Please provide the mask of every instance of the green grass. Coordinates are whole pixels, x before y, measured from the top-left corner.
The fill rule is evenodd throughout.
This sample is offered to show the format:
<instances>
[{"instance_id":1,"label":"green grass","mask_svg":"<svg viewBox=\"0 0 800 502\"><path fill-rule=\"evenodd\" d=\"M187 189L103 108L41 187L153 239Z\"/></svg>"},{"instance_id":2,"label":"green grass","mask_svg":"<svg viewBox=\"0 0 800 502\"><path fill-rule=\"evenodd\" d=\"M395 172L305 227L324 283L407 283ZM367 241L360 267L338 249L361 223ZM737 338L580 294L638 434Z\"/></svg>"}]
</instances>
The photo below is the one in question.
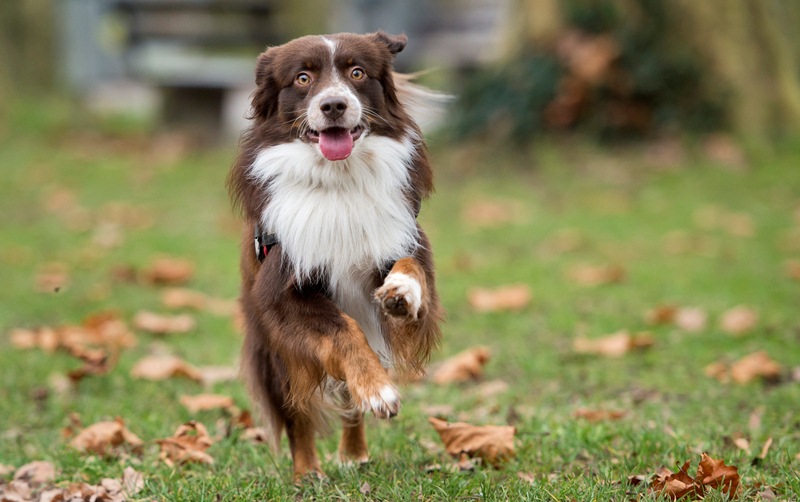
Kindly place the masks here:
<instances>
[{"instance_id":1,"label":"green grass","mask_svg":"<svg viewBox=\"0 0 800 502\"><path fill-rule=\"evenodd\" d=\"M740 468L744 499L756 499L761 486L769 486L784 500L800 495L800 384L787 376L800 365L800 283L784 274L784 260L800 258L800 148L794 144L754 158L748 171L727 170L690 154L683 165L661 169L636 150L610 151L586 144L539 145L524 153L494 148L433 144L439 191L424 207L421 219L432 239L438 267L438 285L448 316L437 361L473 345L488 345L493 352L484 380L503 379L510 387L501 395L480 396L477 383L443 388L427 383L404 387L404 409L390 424L367 419L372 462L361 469L341 468L334 462L337 434L322 438L318 446L329 481L297 489L291 484L289 457L246 442L237 431L210 447L216 465L170 468L159 462L153 440L171 435L179 424L195 417L216 433L221 411L192 415L177 402L180 395L203 392L201 385L180 379L156 384L131 379L130 367L159 341L195 365L233 365L242 341L229 319L199 312L195 331L162 340L144 333L108 375L86 378L74 393L49 392L44 400L32 397L79 363L67 354L14 350L6 335L15 327L72 324L95 312L113 310L129 321L139 309L162 310L158 288L114 280L114 269L120 266L144 267L160 255L182 256L194 262L197 271L190 287L218 297L233 298L237 295L239 228L223 186L234 148L180 150L174 140L151 141L140 127L123 122L97 124L58 102L47 106L14 106L0 132L1 287L0 299L0 462L17 466L36 459L52 460L60 469L58 483L118 476L131 464L147 479L141 499L180 500L362 499L403 500L618 500L644 495L645 488L626 485L628 475L648 475L691 458L693 473L702 451ZM426 465L450 463L426 417L426 407L450 405L446 419L500 425L512 417L517 428L517 456L499 469L479 465L474 472L426 471ZM80 455L60 435L73 412L86 424L121 416L132 431L149 442L142 455L119 459ZM783 366L787 377L780 384L722 384L704 375L704 367L717 360L731 361L762 349ZM617 359L576 355L571 346L575 336L598 337L622 329L653 332L655 346ZM478 314L467 303L468 288L497 286L526 283L534 294L532 304L521 312ZM702 333L687 333L670 326L648 326L644 312L667 303L701 307L710 317ZM623 265L628 275L623 283L587 288L571 282L565 271L579 263ZM462 215L475 200L507 201L516 207L520 218L504 224L478 228ZM97 226L121 203L143 220L123 227L121 246L105 249L95 243ZM748 238L696 224L699 213L710 207L719 214L738 212L751 216L755 232ZM750 305L760 313L757 329L741 337L728 336L717 327L720 314L738 304ZM33 288L38 269L55 261L68 270L69 286L57 293L40 293ZM628 411L624 419L591 424L572 416L581 407ZM233 396L240 408L251 407L239 382L224 382L208 390ZM681 230L695 246L684 253L671 253L664 236ZM552 243L565 228L579 236L578 244L557 252ZM76 217L55 202L69 192L84 212ZM774 442L763 462L751 462L769 436ZM749 438L753 451L746 453L731 443L739 435ZM748 425L752 414L761 413L760 427ZM533 475L534 484L518 478L520 472ZM366 497L359 491L366 481L372 489ZM159 144L179 153L157 150Z\"/></svg>"}]
</instances>

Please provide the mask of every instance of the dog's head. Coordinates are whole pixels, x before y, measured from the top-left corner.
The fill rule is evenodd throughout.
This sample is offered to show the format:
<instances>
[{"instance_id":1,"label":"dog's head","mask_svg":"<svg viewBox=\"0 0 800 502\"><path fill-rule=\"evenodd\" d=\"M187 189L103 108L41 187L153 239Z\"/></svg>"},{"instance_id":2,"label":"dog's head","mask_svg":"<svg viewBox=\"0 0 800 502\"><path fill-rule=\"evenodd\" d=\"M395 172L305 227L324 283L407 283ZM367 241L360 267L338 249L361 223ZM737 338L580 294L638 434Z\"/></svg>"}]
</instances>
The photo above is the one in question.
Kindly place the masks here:
<instances>
[{"instance_id":1,"label":"dog's head","mask_svg":"<svg viewBox=\"0 0 800 502\"><path fill-rule=\"evenodd\" d=\"M346 34L302 37L280 46L270 48L259 57L256 73L257 89L253 97L252 110L257 127L267 128L272 136L277 136L284 142L299 140L318 146L320 154L329 160L342 160L348 158L361 139L372 133L397 138L403 133L403 123L408 120L398 101L392 75L392 63L394 56L404 48L407 40L404 35L392 36L382 32L364 35Z\"/></svg>"}]
</instances>

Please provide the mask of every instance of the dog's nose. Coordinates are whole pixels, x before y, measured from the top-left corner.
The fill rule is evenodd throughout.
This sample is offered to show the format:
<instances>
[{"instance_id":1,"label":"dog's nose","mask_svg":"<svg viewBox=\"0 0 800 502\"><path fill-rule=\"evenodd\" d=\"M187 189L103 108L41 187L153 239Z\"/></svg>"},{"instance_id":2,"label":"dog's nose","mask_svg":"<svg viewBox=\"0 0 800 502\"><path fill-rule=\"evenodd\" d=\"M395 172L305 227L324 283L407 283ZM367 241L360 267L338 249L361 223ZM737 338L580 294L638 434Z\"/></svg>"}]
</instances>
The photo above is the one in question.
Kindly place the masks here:
<instances>
[{"instance_id":1,"label":"dog's nose","mask_svg":"<svg viewBox=\"0 0 800 502\"><path fill-rule=\"evenodd\" d=\"M320 110L328 117L334 121L343 115L347 108L347 103L343 98L337 97L330 97L322 100L320 104Z\"/></svg>"}]
</instances>

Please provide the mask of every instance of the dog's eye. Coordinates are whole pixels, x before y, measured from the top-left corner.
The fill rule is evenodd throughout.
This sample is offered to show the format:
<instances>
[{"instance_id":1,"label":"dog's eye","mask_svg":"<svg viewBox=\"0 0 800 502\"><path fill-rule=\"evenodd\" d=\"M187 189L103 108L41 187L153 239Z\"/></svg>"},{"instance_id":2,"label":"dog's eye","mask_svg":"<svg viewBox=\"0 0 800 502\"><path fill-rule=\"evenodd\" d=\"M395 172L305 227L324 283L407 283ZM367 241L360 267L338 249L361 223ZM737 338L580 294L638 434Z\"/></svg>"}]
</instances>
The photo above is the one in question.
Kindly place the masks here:
<instances>
[{"instance_id":1,"label":"dog's eye","mask_svg":"<svg viewBox=\"0 0 800 502\"><path fill-rule=\"evenodd\" d=\"M354 80L362 80L366 75L365 71L359 67L355 67L351 72L351 78Z\"/></svg>"},{"instance_id":2,"label":"dog's eye","mask_svg":"<svg viewBox=\"0 0 800 502\"><path fill-rule=\"evenodd\" d=\"M311 76L304 72L300 72L297 76L295 80L296 83L301 86L305 86L311 83Z\"/></svg>"}]
</instances>

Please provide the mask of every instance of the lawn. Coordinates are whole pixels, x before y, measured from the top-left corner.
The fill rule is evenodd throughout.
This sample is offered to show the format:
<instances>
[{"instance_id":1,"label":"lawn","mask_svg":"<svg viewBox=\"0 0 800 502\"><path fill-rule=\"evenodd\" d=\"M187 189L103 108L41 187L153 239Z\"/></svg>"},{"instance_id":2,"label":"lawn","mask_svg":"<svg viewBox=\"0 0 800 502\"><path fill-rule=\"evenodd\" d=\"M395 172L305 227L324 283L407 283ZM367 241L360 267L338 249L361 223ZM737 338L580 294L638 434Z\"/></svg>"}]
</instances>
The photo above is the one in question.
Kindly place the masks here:
<instances>
[{"instance_id":1,"label":"lawn","mask_svg":"<svg viewBox=\"0 0 800 502\"><path fill-rule=\"evenodd\" d=\"M202 147L175 133L152 133L147 126L120 119L97 121L59 102L12 106L0 128L0 187L2 288L0 294L0 463L14 468L37 459L55 464L57 486L119 478L127 465L142 473L146 484L134 500L265 500L299 498L326 500L615 500L649 498L647 483L631 484L628 476L650 476L691 459L692 476L703 452L739 469L741 499L795 500L800 491L800 145L788 143L770 153L752 153L745 167L710 161L693 141L666 151L649 146L603 147L586 142L542 140L522 151L490 145L453 145L438 137L431 146L437 174L437 193L423 208L421 220L432 240L438 269L438 285L447 314L443 343L431 366L463 350L485 345L492 353L478 381L438 386L429 380L403 386L403 409L390 423L367 418L372 462L360 468L340 467L335 462L337 432L318 442L328 481L294 487L286 445L280 455L248 440L222 410L191 412L179 403L180 396L211 392L232 397L240 410L252 407L239 381L225 380L207 385L185 378L148 381L131 377L131 368L147 354L169 352L198 367L234 367L242 338L230 316L206 310L190 311L197 325L185 334L152 335L133 328L139 343L121 351L113 366L70 385L64 376L82 363L68 352L16 348L9 337L14 329L76 325L97 313L112 312L130 326L139 311L179 314L161 304L164 287L138 280L159 256L185 259L194 269L186 288L229 301L237 296L239 227L223 186L235 145ZM496 468L477 461L473 470L455 470L427 416L479 425L511 423L516 429L516 456ZM103 456L76 451L64 430L117 418L145 442L142 451ZM170 466L159 459L157 439L171 436L178 426L193 419L205 424L215 441L207 451L215 463ZM741 382L709 376L713 362L724 368L759 350L780 366L776 377ZM532 299L520 309L480 312L469 302L473 289L525 285ZM611 357L577 352L575 341L596 340L623 330L644 336L648 346ZM727 311L741 305L757 316L737 334L720 325ZM671 320L667 306L694 309L695 330ZM609 413L594 420L577 416L583 411ZM664 322L655 324L647 313L658 309ZM709 490L707 500L726 500L718 490Z\"/></svg>"}]
</instances>

